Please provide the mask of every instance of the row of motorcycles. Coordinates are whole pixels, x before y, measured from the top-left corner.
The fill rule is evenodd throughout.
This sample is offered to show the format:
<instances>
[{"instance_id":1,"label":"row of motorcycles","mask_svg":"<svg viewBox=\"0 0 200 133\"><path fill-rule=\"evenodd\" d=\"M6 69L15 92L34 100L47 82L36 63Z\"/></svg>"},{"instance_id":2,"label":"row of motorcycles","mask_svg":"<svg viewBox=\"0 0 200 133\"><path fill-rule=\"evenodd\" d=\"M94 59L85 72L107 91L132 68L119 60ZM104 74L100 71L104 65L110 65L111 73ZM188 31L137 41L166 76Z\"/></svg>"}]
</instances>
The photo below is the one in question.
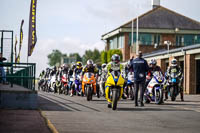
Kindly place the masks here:
<instances>
[{"instance_id":1,"label":"row of motorcycles","mask_svg":"<svg viewBox=\"0 0 200 133\"><path fill-rule=\"evenodd\" d=\"M60 77L61 76L56 76L56 74L49 76L45 78L41 78L39 82L38 83L38 89L43 91L46 92L51 92L61 94L69 95L74 96L72 95L84 96L84 95L86 96L88 101L92 100L93 92L94 92L94 88L96 85L96 79L94 74L89 72L84 74L83 79L81 79L81 75L79 74L78 73L75 77L72 75L70 76L66 74L64 74ZM100 92L98 91L97 91L98 93ZM85 89L82 89L83 88Z\"/></svg>"},{"instance_id":2,"label":"row of motorcycles","mask_svg":"<svg viewBox=\"0 0 200 133\"><path fill-rule=\"evenodd\" d=\"M84 74L83 79L81 79L81 75L76 75L75 77L71 76L69 76L65 74L60 78L55 75L51 76L49 76L49 78L40 79L40 83L39 88L44 91L48 92L52 92L60 94L70 95L86 96L87 101L91 101L94 93L94 87L96 87L97 98L98 97L103 96L109 101L112 103L112 108L114 111L117 107L117 102L121 99L121 95L123 92L124 99L128 98L132 100L134 100L134 91L135 93L134 84L134 74L133 72L129 72L125 77L124 75L126 74L121 73L118 71L112 71L108 76L105 73L103 77L101 72L99 78L96 79L96 77L93 73L89 73L89 72ZM165 75L164 75L159 71L155 71L148 84L145 91L144 95L144 99L145 103L155 102L155 104L162 104L163 102L164 93L169 93L167 94L171 97L171 101L175 101L178 94L179 94L180 90L179 84L181 80L179 76L173 73L166 79ZM109 97L105 97L105 93L107 93ZM147 79L149 78L148 76Z\"/></svg>"}]
</instances>

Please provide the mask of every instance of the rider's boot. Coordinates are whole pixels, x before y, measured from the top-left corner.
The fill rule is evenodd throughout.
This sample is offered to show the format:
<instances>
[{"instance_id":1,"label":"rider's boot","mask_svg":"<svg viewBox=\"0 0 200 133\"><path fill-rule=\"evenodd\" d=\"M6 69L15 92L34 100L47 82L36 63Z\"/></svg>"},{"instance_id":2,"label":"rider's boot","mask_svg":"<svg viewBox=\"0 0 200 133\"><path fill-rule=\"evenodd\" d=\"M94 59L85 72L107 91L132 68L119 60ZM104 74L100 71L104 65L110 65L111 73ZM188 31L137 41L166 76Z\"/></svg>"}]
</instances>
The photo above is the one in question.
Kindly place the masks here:
<instances>
[{"instance_id":1,"label":"rider's boot","mask_svg":"<svg viewBox=\"0 0 200 133\"><path fill-rule=\"evenodd\" d=\"M180 93L181 99L181 101L184 101L183 94L183 92Z\"/></svg>"},{"instance_id":2,"label":"rider's boot","mask_svg":"<svg viewBox=\"0 0 200 133\"><path fill-rule=\"evenodd\" d=\"M168 92L165 92L165 98L164 100L165 102L168 98Z\"/></svg>"},{"instance_id":3,"label":"rider's boot","mask_svg":"<svg viewBox=\"0 0 200 133\"><path fill-rule=\"evenodd\" d=\"M109 101L108 103L108 108L111 108L112 106L112 105Z\"/></svg>"}]
</instances>

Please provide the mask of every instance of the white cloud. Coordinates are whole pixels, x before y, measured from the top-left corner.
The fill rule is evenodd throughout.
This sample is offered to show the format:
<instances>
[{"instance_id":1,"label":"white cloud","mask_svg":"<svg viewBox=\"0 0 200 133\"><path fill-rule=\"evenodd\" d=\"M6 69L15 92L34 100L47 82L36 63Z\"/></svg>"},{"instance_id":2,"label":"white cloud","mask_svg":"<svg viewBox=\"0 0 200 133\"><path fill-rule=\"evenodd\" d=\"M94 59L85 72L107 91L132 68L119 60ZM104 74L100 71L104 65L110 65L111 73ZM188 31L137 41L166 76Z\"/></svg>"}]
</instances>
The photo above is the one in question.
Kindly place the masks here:
<instances>
[{"instance_id":1,"label":"white cloud","mask_svg":"<svg viewBox=\"0 0 200 133\"><path fill-rule=\"evenodd\" d=\"M85 43L78 39L69 37L66 37L60 40L47 39L45 40L38 40L38 41L32 55L29 59L29 62L35 62L37 67L37 77L39 73L40 72L47 67L48 67L47 62L48 64L48 60L47 56L52 52L52 50L56 49L60 50L63 54L77 53L78 53L82 56L84 54L85 50L91 49L92 50L96 48L97 49L101 51L102 50L103 50L105 45L103 41L101 41L93 43ZM26 62L26 55L28 53L23 53L24 57L22 60L22 61ZM26 49L25 46L24 49Z\"/></svg>"}]
</instances>

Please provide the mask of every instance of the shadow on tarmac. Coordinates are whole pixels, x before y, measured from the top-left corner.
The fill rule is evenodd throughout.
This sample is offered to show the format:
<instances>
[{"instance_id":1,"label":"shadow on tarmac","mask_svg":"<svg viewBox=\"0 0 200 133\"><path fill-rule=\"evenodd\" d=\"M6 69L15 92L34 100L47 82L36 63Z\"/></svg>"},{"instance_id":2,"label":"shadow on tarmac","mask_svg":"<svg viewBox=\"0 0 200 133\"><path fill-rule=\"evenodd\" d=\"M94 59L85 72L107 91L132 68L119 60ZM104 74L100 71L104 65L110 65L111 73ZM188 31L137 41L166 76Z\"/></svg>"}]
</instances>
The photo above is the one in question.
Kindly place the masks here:
<instances>
[{"instance_id":1,"label":"shadow on tarmac","mask_svg":"<svg viewBox=\"0 0 200 133\"><path fill-rule=\"evenodd\" d=\"M61 106L56 103L49 100L40 96L38 96L38 99L39 103L38 101L39 107L40 109L44 111L73 111L69 109Z\"/></svg>"},{"instance_id":2,"label":"shadow on tarmac","mask_svg":"<svg viewBox=\"0 0 200 133\"><path fill-rule=\"evenodd\" d=\"M137 107L133 108L117 108L117 111L190 111L192 110L187 110L183 109L185 110L181 109L167 109L155 108L151 108L139 107L135 108Z\"/></svg>"}]
</instances>

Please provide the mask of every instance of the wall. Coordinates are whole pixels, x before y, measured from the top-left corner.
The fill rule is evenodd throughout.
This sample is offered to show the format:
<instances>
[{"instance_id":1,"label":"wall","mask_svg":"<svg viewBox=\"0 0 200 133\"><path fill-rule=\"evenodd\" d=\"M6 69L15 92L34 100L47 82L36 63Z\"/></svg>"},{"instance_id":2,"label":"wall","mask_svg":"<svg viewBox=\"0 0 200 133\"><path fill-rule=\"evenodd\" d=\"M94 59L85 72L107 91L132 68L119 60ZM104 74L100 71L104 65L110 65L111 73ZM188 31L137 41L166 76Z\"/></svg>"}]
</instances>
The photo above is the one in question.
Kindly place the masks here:
<instances>
[{"instance_id":1,"label":"wall","mask_svg":"<svg viewBox=\"0 0 200 133\"><path fill-rule=\"evenodd\" d=\"M162 34L162 42L160 43L164 44L164 41L169 41L173 44L171 45L175 44L176 40L175 39L175 35L173 34Z\"/></svg>"},{"instance_id":2,"label":"wall","mask_svg":"<svg viewBox=\"0 0 200 133\"><path fill-rule=\"evenodd\" d=\"M130 46L128 45L129 35L128 33L124 33L125 39L124 38L124 42L125 40L124 45L122 49L123 61L126 61L130 59Z\"/></svg>"},{"instance_id":3,"label":"wall","mask_svg":"<svg viewBox=\"0 0 200 133\"><path fill-rule=\"evenodd\" d=\"M186 80L186 93L191 94L196 94L196 84L195 80L196 82L195 72L196 72L195 70L196 66L195 68L196 64L195 59L195 55L188 55L190 54L186 55L186 61L185 65L186 63L185 67L186 77L185 76Z\"/></svg>"}]
</instances>

